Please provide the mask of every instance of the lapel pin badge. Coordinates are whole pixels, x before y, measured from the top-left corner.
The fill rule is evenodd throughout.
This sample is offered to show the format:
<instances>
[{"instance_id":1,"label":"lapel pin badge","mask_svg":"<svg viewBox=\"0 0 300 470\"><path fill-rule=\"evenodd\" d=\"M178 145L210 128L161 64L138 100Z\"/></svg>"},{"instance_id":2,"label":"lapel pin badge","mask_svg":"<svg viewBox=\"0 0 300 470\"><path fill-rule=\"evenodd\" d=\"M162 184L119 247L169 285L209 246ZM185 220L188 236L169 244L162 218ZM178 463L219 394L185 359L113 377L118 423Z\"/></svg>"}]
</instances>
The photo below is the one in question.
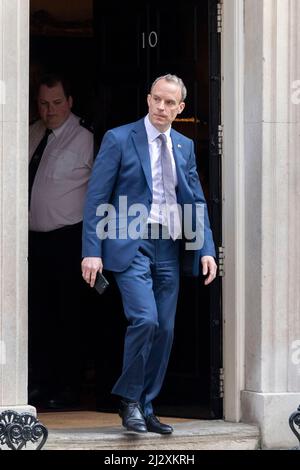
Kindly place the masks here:
<instances>
[{"instance_id":1,"label":"lapel pin badge","mask_svg":"<svg viewBox=\"0 0 300 470\"><path fill-rule=\"evenodd\" d=\"M181 148L181 144L178 144L178 148Z\"/></svg>"}]
</instances>

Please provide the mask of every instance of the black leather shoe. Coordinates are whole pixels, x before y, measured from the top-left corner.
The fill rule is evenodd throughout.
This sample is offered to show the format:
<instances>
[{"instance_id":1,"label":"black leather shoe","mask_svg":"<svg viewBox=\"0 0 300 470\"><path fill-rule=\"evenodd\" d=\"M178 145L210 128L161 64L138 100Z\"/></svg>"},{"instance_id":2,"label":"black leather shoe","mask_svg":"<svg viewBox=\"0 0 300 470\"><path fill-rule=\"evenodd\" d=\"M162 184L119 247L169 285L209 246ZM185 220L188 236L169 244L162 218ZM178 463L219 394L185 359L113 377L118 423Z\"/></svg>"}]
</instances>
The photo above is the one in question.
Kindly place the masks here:
<instances>
[{"instance_id":1,"label":"black leather shoe","mask_svg":"<svg viewBox=\"0 0 300 470\"><path fill-rule=\"evenodd\" d=\"M67 408L67 406L65 402L60 398L58 398L54 397L56 398L49 398L45 401L44 406L46 409L57 410L61 410Z\"/></svg>"},{"instance_id":2,"label":"black leather shoe","mask_svg":"<svg viewBox=\"0 0 300 470\"><path fill-rule=\"evenodd\" d=\"M145 418L147 429L150 433L151 432L162 434L169 434L173 433L173 429L172 426L165 424L161 423L157 417L153 414L150 415Z\"/></svg>"},{"instance_id":3,"label":"black leather shoe","mask_svg":"<svg viewBox=\"0 0 300 470\"><path fill-rule=\"evenodd\" d=\"M44 403L44 398L42 392L40 388L36 387L37 388L32 388L29 390L28 397L28 403L33 406L38 406Z\"/></svg>"},{"instance_id":4,"label":"black leather shoe","mask_svg":"<svg viewBox=\"0 0 300 470\"><path fill-rule=\"evenodd\" d=\"M77 395L63 395L57 394L59 395L50 396L44 403L44 407L48 409L58 410L67 409L75 409L79 407L80 405L80 400Z\"/></svg>"},{"instance_id":5,"label":"black leather shoe","mask_svg":"<svg viewBox=\"0 0 300 470\"><path fill-rule=\"evenodd\" d=\"M119 414L122 419L122 424L127 430L132 432L143 433L147 432L147 428L141 407L138 402L128 402L121 399L120 411L119 409Z\"/></svg>"}]
</instances>

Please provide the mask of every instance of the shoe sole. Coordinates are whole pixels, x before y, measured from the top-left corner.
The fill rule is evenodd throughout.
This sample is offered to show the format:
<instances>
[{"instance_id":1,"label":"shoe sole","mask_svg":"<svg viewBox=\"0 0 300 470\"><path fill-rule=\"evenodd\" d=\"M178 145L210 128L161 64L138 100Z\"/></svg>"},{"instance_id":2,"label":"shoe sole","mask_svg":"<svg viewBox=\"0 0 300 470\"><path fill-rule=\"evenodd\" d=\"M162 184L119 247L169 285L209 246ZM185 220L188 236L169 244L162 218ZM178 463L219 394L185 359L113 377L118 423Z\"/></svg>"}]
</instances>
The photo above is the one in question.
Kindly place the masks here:
<instances>
[{"instance_id":1,"label":"shoe sole","mask_svg":"<svg viewBox=\"0 0 300 470\"><path fill-rule=\"evenodd\" d=\"M169 435L173 434L173 430L172 432L166 432L152 431L148 430L148 432L149 432L162 435Z\"/></svg>"},{"instance_id":2,"label":"shoe sole","mask_svg":"<svg viewBox=\"0 0 300 470\"><path fill-rule=\"evenodd\" d=\"M146 434L148 431L147 430L143 431L138 431L126 428L125 427L124 434L129 435L135 435Z\"/></svg>"}]
</instances>

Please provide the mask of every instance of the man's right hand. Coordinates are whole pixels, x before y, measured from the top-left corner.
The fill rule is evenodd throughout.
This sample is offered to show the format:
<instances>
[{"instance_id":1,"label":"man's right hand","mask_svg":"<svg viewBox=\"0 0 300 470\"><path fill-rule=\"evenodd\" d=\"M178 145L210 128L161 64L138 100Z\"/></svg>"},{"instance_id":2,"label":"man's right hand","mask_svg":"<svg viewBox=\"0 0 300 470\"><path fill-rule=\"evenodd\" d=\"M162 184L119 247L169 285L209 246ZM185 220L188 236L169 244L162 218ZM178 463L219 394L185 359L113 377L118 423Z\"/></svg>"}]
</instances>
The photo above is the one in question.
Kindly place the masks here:
<instances>
[{"instance_id":1,"label":"man's right hand","mask_svg":"<svg viewBox=\"0 0 300 470\"><path fill-rule=\"evenodd\" d=\"M87 257L82 260L81 266L82 268L82 275L85 281L92 287L94 287L95 282L97 273L98 272L102 273L103 267L102 259L99 257Z\"/></svg>"}]
</instances>

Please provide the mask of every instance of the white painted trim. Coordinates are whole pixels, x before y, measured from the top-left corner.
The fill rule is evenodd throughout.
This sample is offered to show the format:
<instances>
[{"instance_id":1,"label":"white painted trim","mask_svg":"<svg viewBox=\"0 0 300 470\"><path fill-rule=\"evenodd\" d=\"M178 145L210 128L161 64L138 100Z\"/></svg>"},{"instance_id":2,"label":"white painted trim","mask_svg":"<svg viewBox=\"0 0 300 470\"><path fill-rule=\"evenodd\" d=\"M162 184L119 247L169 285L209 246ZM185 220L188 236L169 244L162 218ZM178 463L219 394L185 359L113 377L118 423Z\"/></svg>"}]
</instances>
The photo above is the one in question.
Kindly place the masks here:
<instances>
[{"instance_id":1,"label":"white painted trim","mask_svg":"<svg viewBox=\"0 0 300 470\"><path fill-rule=\"evenodd\" d=\"M244 211L245 201L244 190L245 186L244 163L244 2L240 0L226 0L223 4L222 63L222 114L224 129L224 140L222 178L223 192L223 241L225 248L225 276L223 280L223 304L224 372L225 376L224 385L224 416L227 421L239 421L241 416L241 408L240 393L244 386L244 375L245 363L244 344L245 330L244 325L245 303L245 246Z\"/></svg>"},{"instance_id":2,"label":"white painted trim","mask_svg":"<svg viewBox=\"0 0 300 470\"><path fill-rule=\"evenodd\" d=\"M27 405L27 381L28 353L27 338L28 316L27 301L28 283L27 272L28 240L27 242L28 206L27 198L28 192L28 123L29 67L29 0L2 0L0 6L0 27L1 31L0 50L1 61L0 70L0 79L4 81L6 92L6 103L0 105L0 216L0 336L2 344L2 355L0 367L0 405L4 407L12 407L18 405Z\"/></svg>"}]
</instances>

